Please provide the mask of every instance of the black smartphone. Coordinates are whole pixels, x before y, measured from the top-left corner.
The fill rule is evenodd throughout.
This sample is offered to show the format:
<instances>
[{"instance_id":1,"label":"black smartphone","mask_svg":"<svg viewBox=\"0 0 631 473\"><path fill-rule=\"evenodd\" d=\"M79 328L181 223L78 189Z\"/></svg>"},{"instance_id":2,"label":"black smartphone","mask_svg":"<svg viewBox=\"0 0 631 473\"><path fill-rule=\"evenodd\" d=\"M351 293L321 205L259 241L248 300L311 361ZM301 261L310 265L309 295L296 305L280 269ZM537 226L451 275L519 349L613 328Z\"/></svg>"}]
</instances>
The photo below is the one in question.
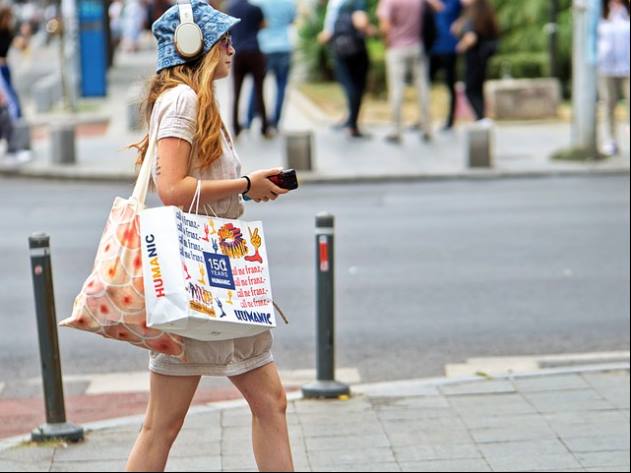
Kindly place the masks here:
<instances>
[{"instance_id":1,"label":"black smartphone","mask_svg":"<svg viewBox=\"0 0 631 473\"><path fill-rule=\"evenodd\" d=\"M283 170L283 171L277 175L269 177L272 182L279 187L289 190L294 190L298 188L298 182L296 172L294 169Z\"/></svg>"}]
</instances>

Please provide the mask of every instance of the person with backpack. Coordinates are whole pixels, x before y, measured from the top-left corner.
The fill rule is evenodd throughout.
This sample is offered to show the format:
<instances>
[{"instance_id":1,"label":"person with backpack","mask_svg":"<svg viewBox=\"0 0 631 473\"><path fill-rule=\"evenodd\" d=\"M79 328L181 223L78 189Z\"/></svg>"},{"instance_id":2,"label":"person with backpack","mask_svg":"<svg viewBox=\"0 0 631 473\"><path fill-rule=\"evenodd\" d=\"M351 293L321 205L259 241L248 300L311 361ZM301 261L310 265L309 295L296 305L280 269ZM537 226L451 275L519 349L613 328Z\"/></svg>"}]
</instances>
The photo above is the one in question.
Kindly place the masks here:
<instances>
[{"instance_id":1,"label":"person with backpack","mask_svg":"<svg viewBox=\"0 0 631 473\"><path fill-rule=\"evenodd\" d=\"M369 60L365 38L374 34L374 29L369 20L365 0L330 0L327 6L323 31L318 35L318 41L322 44L330 44L334 58L336 76L345 93L348 106L348 113L347 118L341 126L347 130L351 138L363 138L367 136L359 130L358 121L364 94L366 90L369 67Z\"/></svg>"}]
</instances>

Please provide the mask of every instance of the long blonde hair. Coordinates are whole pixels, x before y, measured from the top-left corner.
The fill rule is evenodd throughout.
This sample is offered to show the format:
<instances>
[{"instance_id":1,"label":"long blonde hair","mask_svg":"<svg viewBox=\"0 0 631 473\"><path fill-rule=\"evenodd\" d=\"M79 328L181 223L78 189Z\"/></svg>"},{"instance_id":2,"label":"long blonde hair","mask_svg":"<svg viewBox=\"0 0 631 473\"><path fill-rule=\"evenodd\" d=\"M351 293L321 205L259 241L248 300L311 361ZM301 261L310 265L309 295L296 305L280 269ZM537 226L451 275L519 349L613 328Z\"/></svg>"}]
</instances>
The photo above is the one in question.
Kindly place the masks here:
<instances>
[{"instance_id":1,"label":"long blonde hair","mask_svg":"<svg viewBox=\"0 0 631 473\"><path fill-rule=\"evenodd\" d=\"M149 81L147 95L142 104L146 122L150 123L151 116L158 97L167 90L182 84L189 86L196 93L198 100L196 130L194 136L194 141L197 147L197 158L192 164L193 169L204 170L223 155L222 132L226 132L216 101L213 80L221 58L220 46L215 45L208 53L195 61L161 70ZM147 152L149 141L148 133L141 141L130 146L138 151L137 165L142 164Z\"/></svg>"}]
</instances>

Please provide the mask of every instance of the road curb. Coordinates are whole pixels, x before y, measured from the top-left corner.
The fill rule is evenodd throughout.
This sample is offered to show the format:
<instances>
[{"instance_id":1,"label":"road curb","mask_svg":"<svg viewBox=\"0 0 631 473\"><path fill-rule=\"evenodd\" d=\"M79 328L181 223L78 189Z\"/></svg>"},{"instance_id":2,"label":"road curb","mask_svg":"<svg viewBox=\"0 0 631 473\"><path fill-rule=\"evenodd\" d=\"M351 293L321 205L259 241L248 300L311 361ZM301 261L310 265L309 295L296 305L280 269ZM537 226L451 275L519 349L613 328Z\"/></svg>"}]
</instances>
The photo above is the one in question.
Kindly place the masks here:
<instances>
[{"instance_id":1,"label":"road curb","mask_svg":"<svg viewBox=\"0 0 631 473\"><path fill-rule=\"evenodd\" d=\"M391 392L395 390L415 390L421 392L425 389L451 385L490 381L523 379L584 373L630 371L630 362L623 362L556 368L546 368L530 372L512 373L490 377L474 376L447 378L448 377L415 379L362 384L351 386L352 394L377 397L385 389ZM129 417L117 418L89 423L82 425L86 432L92 432L137 424L143 420L143 414ZM193 406L189 411L189 415L246 407L247 403L242 399L229 401L221 401L199 406ZM30 442L30 435L22 435L16 437L0 440L0 452L14 448L24 443ZM299 391L286 393L289 402L302 400L302 393ZM403 397L420 397L424 394L417 394Z\"/></svg>"},{"instance_id":2,"label":"road curb","mask_svg":"<svg viewBox=\"0 0 631 473\"><path fill-rule=\"evenodd\" d=\"M629 167L622 166L614 168L592 168L515 171L501 170L468 170L450 173L410 173L375 175L329 175L312 172L299 172L299 178L301 185L314 185L329 184L333 185L356 184L412 182L434 182L468 180L470 181L489 180L547 178L601 176L629 176L630 171ZM0 176L27 179L36 179L58 181L132 183L136 177L134 173L98 171L73 167L55 166L45 168L30 168L14 169L0 167Z\"/></svg>"}]
</instances>

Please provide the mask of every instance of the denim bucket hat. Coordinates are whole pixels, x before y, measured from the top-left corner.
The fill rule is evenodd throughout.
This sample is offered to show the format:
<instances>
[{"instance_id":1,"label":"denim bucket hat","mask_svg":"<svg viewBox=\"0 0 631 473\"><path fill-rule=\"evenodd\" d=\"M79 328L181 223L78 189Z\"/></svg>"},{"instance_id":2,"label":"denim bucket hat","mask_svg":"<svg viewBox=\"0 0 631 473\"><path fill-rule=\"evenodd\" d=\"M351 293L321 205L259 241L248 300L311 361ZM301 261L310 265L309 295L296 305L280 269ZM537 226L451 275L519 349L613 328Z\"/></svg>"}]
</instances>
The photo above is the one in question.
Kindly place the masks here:
<instances>
[{"instance_id":1,"label":"denim bucket hat","mask_svg":"<svg viewBox=\"0 0 631 473\"><path fill-rule=\"evenodd\" d=\"M152 24L152 32L157 41L158 53L156 71L183 64L191 60L179 56L174 43L175 32L180 23L179 8L177 4L170 8ZM203 54L207 53L218 40L236 24L241 20L218 11L202 0L191 0L194 20L201 30L203 35Z\"/></svg>"}]
</instances>

